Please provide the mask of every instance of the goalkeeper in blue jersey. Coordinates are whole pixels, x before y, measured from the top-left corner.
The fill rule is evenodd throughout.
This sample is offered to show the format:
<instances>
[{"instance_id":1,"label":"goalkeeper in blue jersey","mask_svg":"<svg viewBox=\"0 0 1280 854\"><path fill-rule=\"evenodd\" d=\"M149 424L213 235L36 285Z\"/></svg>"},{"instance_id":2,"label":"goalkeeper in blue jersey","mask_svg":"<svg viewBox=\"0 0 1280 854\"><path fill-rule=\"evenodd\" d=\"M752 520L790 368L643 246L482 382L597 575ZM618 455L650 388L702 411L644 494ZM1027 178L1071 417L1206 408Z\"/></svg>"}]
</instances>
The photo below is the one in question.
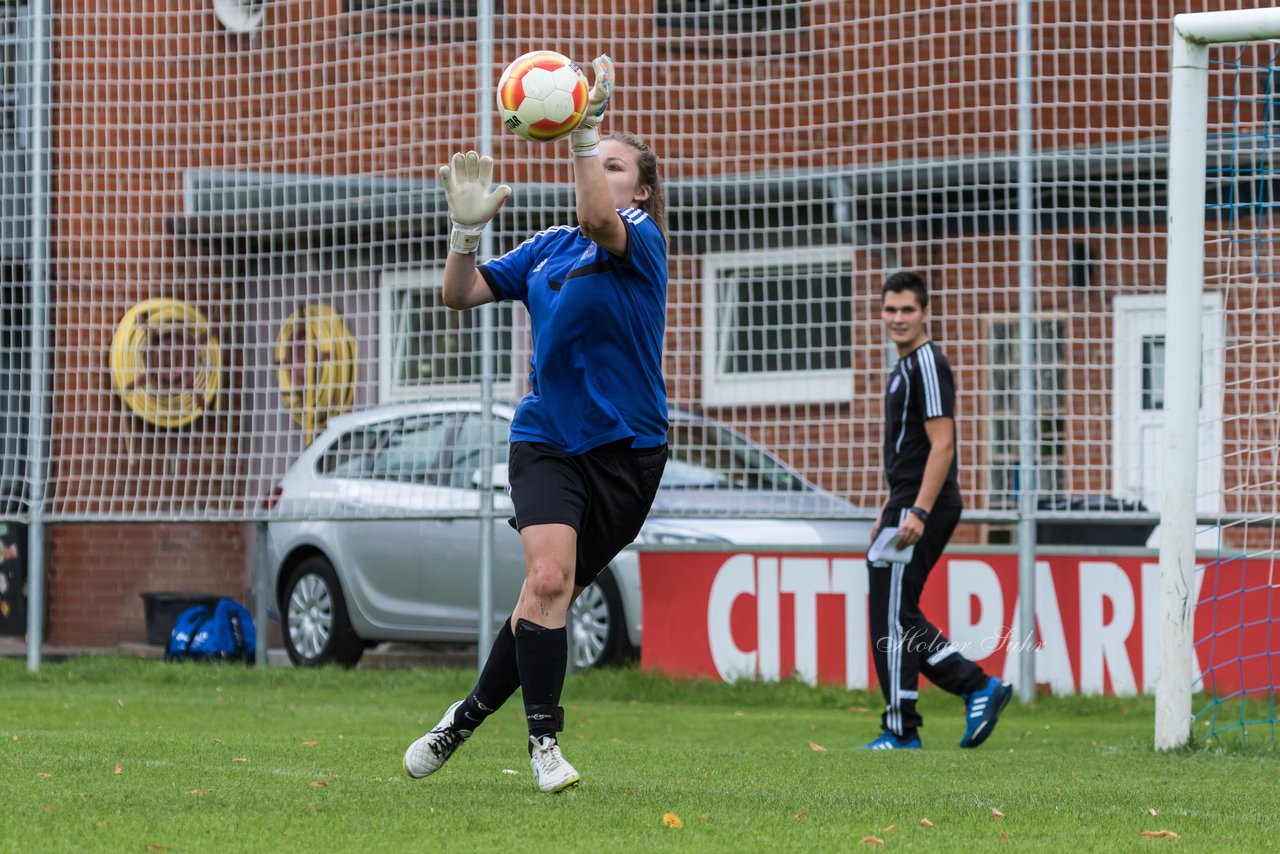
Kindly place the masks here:
<instances>
[{"instance_id":1,"label":"goalkeeper in blue jersey","mask_svg":"<svg viewBox=\"0 0 1280 854\"><path fill-rule=\"evenodd\" d=\"M521 534L526 576L514 612L501 628L473 691L446 711L438 725L408 748L403 761L410 776L420 778L436 772L485 719L522 688L529 735L530 765L541 792L559 792L578 783L580 774L562 757L556 735L564 726L560 701L567 665L566 613L573 600L639 532L655 496L667 457L667 405L662 360L668 274L663 192L654 153L635 136L600 133L599 126L612 90L612 61L605 55L594 61L595 78L584 120L571 134L578 224L558 226L535 234L503 256L479 265L474 255L481 233L512 191L505 184L491 189L493 161L473 152L455 154L439 171L453 221L443 287L445 305L460 310L500 300L520 300L528 309L532 327L531 390L517 406L511 429L509 476L515 513L511 523Z\"/></svg>"}]
</instances>

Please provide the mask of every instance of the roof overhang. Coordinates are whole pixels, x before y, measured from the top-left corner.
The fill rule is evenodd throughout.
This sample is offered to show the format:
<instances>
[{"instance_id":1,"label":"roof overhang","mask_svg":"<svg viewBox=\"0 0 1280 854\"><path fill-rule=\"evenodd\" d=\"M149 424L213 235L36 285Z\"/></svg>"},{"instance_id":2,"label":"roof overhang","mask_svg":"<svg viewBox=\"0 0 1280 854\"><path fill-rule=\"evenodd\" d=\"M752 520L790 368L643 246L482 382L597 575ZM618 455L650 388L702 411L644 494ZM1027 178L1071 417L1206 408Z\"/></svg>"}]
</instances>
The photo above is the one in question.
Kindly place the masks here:
<instances>
[{"instance_id":1,"label":"roof overhang","mask_svg":"<svg viewBox=\"0 0 1280 854\"><path fill-rule=\"evenodd\" d=\"M1004 153L947 160L899 161L832 170L793 171L667 181L668 224L674 252L724 251L773 246L839 243L877 245L924 234L1007 233L1016 230L1021 164L1015 154ZM191 170L184 175L184 215L171 223L175 233L193 238L243 243L246 251L299 245L355 247L381 243L442 241L448 233L448 211L439 182L425 180L278 174L219 170ZM1088 224L1161 222L1165 219L1168 139L1156 139L1035 153L1027 162L1039 228L1053 231ZM1209 139L1207 182L1210 209L1231 190L1235 204L1247 203L1249 179L1272 165L1275 155L1264 139L1231 136ZM497 219L495 232L516 240L570 217L574 206L572 184L518 185Z\"/></svg>"}]
</instances>

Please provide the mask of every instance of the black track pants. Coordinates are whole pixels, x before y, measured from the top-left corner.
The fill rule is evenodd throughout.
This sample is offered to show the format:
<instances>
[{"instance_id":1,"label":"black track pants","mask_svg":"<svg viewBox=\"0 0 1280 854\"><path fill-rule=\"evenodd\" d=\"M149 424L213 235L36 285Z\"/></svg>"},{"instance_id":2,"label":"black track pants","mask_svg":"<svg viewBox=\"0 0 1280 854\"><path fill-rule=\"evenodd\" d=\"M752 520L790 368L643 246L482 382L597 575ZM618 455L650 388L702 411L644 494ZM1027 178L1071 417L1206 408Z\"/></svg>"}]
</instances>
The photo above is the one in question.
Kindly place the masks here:
<instances>
[{"instance_id":1,"label":"black track pants","mask_svg":"<svg viewBox=\"0 0 1280 854\"><path fill-rule=\"evenodd\" d=\"M960 518L960 508L938 506L931 513L922 538L915 545L910 563L869 563L869 626L876 672L886 704L881 727L900 736L913 734L922 722L916 710L919 678L921 674L940 687L956 695L971 692L985 685L987 677L982 669L962 655L937 628L928 621L919 606L921 593L929 574L949 540ZM895 525L908 514L905 508L888 507L882 517L884 525Z\"/></svg>"}]
</instances>

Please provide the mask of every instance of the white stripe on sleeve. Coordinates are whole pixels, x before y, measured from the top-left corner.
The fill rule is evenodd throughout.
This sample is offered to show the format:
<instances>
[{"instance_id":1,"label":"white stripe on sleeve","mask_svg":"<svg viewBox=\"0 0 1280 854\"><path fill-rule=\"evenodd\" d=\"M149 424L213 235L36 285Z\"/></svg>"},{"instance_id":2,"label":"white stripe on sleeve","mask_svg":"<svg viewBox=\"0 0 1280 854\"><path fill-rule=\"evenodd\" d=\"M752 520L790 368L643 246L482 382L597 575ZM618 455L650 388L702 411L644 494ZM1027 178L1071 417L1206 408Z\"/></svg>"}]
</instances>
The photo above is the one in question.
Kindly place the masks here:
<instances>
[{"instance_id":1,"label":"white stripe on sleeve","mask_svg":"<svg viewBox=\"0 0 1280 854\"><path fill-rule=\"evenodd\" d=\"M920 357L918 361L925 396L924 419L929 419L943 416L942 403L938 379L937 367L931 345L927 343L920 350Z\"/></svg>"}]
</instances>

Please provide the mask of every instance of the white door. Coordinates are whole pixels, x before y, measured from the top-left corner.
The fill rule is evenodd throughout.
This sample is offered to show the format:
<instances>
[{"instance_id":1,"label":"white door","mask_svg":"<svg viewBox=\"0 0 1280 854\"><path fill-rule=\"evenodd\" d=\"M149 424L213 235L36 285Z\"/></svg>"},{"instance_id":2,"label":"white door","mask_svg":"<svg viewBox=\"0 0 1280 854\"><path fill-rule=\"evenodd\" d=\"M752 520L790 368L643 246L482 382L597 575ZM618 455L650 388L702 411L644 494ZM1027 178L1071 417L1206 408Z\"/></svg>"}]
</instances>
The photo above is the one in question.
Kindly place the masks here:
<instances>
[{"instance_id":1,"label":"white door","mask_svg":"<svg viewBox=\"0 0 1280 854\"><path fill-rule=\"evenodd\" d=\"M1151 510L1159 510L1161 501L1163 454L1165 335L1165 296L1117 296L1114 303L1113 450L1113 480L1117 497L1140 500ZM1202 316L1202 377L1193 379L1200 385L1200 427L1198 433L1197 512L1216 513L1221 509L1222 464L1223 315L1220 295L1208 292L1204 297Z\"/></svg>"}]
</instances>

